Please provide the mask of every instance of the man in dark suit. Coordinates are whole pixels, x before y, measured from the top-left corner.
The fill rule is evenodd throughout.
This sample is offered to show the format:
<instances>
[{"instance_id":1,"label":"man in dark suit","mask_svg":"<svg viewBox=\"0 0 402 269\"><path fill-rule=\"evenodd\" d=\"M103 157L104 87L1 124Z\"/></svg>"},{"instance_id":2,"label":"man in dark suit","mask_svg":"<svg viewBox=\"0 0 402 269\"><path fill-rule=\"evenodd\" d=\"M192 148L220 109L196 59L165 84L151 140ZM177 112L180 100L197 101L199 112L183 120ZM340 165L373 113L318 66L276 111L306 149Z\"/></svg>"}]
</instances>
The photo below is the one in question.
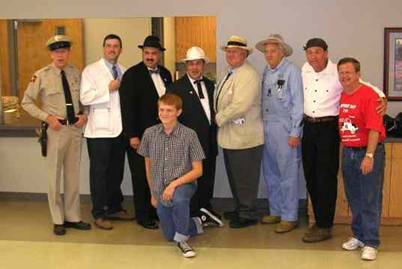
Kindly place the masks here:
<instances>
[{"instance_id":1,"label":"man in dark suit","mask_svg":"<svg viewBox=\"0 0 402 269\"><path fill-rule=\"evenodd\" d=\"M146 179L144 158L137 153L141 140L143 134L145 129L158 123L157 99L165 93L167 85L172 84L172 78L170 72L165 68L159 64L162 53L165 49L162 46L158 37L154 36L147 36L143 44L138 46L142 51L142 61L128 69L124 74L121 82L120 91L120 99L124 134L129 139L128 159L132 177L132 181L134 200L134 204L137 223L148 229L157 229L156 214L155 210L150 203L151 199L150 190Z\"/></svg>"},{"instance_id":2,"label":"man in dark suit","mask_svg":"<svg viewBox=\"0 0 402 269\"><path fill-rule=\"evenodd\" d=\"M197 181L198 188L191 201L190 207L192 217L201 217L204 226L224 226L220 216L212 209L211 200L213 196L216 158L217 154L216 129L216 125L214 121L213 101L214 83L203 76L206 64L208 63L208 59L202 49L198 47L192 47L187 51L186 58L182 60L185 64L187 73L181 78L169 86L167 90L180 96L183 102L183 111L179 118L179 121L196 132L200 141L206 157L203 161L203 175Z\"/></svg>"}]
</instances>

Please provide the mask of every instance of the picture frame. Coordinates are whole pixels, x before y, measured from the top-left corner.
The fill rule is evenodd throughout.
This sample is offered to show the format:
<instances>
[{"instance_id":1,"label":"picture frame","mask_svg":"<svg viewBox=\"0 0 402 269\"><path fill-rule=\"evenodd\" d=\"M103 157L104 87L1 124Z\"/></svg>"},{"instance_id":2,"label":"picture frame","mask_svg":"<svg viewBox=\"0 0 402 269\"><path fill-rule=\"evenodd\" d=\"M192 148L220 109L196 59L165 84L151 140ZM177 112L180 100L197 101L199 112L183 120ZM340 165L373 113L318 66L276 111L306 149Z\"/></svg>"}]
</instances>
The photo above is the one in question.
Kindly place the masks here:
<instances>
[{"instance_id":1,"label":"picture frame","mask_svg":"<svg viewBox=\"0 0 402 269\"><path fill-rule=\"evenodd\" d=\"M402 101L402 27L394 27L390 28L384 28L384 88L383 88L388 100L393 101Z\"/></svg>"}]
</instances>

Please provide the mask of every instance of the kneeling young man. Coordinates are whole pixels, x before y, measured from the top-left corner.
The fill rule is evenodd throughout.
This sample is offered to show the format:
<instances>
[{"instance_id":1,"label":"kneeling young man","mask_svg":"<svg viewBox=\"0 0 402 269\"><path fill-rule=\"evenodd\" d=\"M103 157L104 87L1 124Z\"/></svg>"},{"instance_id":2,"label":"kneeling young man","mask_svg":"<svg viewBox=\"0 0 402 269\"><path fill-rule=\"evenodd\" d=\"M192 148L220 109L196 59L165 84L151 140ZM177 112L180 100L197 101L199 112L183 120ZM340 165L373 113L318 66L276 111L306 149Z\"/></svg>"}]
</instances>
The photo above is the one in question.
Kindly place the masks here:
<instances>
[{"instance_id":1,"label":"kneeling young man","mask_svg":"<svg viewBox=\"0 0 402 269\"><path fill-rule=\"evenodd\" d=\"M179 96L172 94L166 94L158 99L158 114L162 123L146 129L142 139L138 153L145 158L146 175L151 192L151 203L157 210L161 228L165 237L169 241L175 241L182 252L184 257L195 257L195 252L187 242L190 236L196 235L203 232L201 219L197 217L193 218L190 217L190 201L197 188L196 181L202 174L202 161L205 157L202 148L195 132L191 129L186 127L178 122L178 118L182 111L182 101Z\"/></svg>"}]
</instances>

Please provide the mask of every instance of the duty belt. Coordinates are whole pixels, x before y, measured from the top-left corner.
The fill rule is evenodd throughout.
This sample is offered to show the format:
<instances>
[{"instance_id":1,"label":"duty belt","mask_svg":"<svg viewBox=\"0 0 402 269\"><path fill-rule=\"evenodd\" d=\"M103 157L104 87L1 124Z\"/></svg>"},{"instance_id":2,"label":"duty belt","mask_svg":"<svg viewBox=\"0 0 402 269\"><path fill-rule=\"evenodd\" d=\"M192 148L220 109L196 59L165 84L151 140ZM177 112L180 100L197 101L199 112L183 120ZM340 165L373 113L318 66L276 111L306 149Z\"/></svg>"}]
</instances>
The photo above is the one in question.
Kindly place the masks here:
<instances>
[{"instance_id":1,"label":"duty belt","mask_svg":"<svg viewBox=\"0 0 402 269\"><path fill-rule=\"evenodd\" d=\"M61 123L59 124L66 125L71 125L75 124L78 120L77 116L76 118L75 116L75 120L74 122L70 122L66 119L61 119L57 120Z\"/></svg>"}]
</instances>

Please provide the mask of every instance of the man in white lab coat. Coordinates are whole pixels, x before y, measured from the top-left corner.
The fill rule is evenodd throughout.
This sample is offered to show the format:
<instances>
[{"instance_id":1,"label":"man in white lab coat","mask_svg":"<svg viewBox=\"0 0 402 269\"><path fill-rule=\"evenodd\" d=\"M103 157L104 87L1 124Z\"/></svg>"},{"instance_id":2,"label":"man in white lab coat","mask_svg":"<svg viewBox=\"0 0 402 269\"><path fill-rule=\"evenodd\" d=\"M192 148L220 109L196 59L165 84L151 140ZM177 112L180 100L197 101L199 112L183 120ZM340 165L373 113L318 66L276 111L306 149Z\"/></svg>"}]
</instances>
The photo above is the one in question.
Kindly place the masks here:
<instances>
[{"instance_id":1,"label":"man in white lab coat","mask_svg":"<svg viewBox=\"0 0 402 269\"><path fill-rule=\"evenodd\" d=\"M122 42L119 36L113 34L109 34L104 38L103 45L103 58L96 62L87 66L84 70L82 74L80 99L83 104L89 106L88 122L85 129L84 135L87 139L88 151L90 162L90 188L93 207L92 214L95 220L95 224L99 229L109 230L113 228L110 219L128 220L132 219L122 207L123 196L120 187L124 173L125 145L122 133L122 126L119 91L120 81L125 69L122 65L118 64L118 59L122 49Z\"/></svg>"}]
</instances>

